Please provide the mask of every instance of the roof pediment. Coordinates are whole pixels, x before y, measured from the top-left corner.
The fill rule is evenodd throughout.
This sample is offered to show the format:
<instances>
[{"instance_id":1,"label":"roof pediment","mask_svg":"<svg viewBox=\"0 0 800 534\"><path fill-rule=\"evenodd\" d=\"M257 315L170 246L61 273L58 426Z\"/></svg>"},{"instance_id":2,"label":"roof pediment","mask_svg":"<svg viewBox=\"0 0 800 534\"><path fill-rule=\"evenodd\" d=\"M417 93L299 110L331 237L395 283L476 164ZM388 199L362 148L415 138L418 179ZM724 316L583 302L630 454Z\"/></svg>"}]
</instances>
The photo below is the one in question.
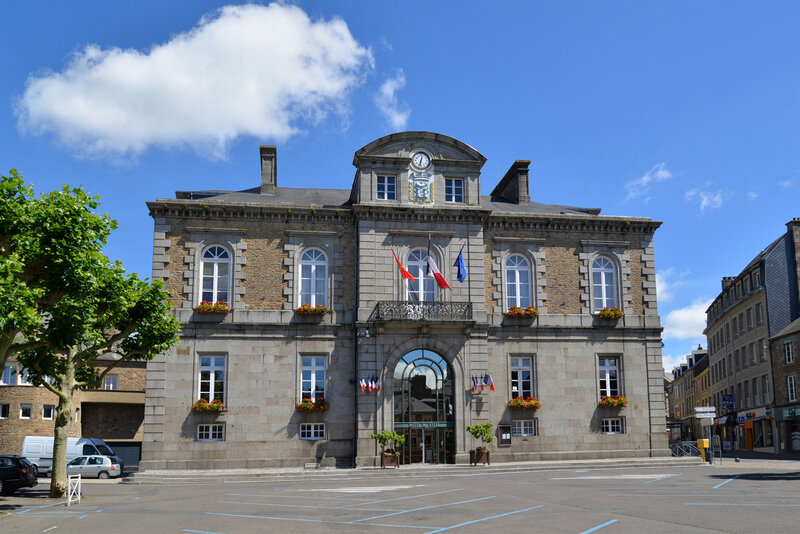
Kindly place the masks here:
<instances>
[{"instance_id":1,"label":"roof pediment","mask_svg":"<svg viewBox=\"0 0 800 534\"><path fill-rule=\"evenodd\" d=\"M456 139L446 135L432 132L420 131L407 131L392 134L382 137L366 145L357 151L354 156L353 165L358 167L360 161L371 159L384 159L388 160L409 159L413 151L417 149L425 149L433 155L434 159L477 164L479 168L487 159L474 148Z\"/></svg>"}]
</instances>

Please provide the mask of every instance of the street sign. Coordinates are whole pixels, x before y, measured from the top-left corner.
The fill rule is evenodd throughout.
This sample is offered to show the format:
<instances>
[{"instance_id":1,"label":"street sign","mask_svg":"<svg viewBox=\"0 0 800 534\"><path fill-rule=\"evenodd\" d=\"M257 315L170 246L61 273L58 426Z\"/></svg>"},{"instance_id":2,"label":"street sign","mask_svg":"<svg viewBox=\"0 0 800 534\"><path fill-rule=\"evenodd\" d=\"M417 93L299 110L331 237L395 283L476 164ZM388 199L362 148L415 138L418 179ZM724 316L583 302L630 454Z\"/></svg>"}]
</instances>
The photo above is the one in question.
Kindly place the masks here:
<instances>
[{"instance_id":1,"label":"street sign","mask_svg":"<svg viewBox=\"0 0 800 534\"><path fill-rule=\"evenodd\" d=\"M722 394L722 406L723 410L734 410L734 394Z\"/></svg>"},{"instance_id":2,"label":"street sign","mask_svg":"<svg viewBox=\"0 0 800 534\"><path fill-rule=\"evenodd\" d=\"M704 406L700 407L695 407L695 412L715 412L715 407L711 406Z\"/></svg>"},{"instance_id":3,"label":"street sign","mask_svg":"<svg viewBox=\"0 0 800 534\"><path fill-rule=\"evenodd\" d=\"M699 419L712 419L716 418L716 411L715 407L711 406L702 406L700 407L695 407L695 417Z\"/></svg>"}]
</instances>

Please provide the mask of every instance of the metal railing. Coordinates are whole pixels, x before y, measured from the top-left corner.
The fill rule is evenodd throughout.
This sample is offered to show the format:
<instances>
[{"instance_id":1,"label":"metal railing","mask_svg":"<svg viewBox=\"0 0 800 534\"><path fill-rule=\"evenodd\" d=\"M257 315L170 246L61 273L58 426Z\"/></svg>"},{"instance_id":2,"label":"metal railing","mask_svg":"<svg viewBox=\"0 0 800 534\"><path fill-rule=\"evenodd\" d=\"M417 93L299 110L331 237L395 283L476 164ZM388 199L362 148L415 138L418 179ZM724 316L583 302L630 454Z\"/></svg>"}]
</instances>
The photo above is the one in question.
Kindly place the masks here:
<instances>
[{"instance_id":1,"label":"metal railing","mask_svg":"<svg viewBox=\"0 0 800 534\"><path fill-rule=\"evenodd\" d=\"M691 456L701 456L701 454L696 441L680 441L669 446L672 452L672 456L680 457Z\"/></svg>"},{"instance_id":2,"label":"metal railing","mask_svg":"<svg viewBox=\"0 0 800 534\"><path fill-rule=\"evenodd\" d=\"M418 302L396 301L382 301L377 304L376 320L414 320L437 321L467 321L472 320L472 308L471 303L455 302Z\"/></svg>"}]
</instances>

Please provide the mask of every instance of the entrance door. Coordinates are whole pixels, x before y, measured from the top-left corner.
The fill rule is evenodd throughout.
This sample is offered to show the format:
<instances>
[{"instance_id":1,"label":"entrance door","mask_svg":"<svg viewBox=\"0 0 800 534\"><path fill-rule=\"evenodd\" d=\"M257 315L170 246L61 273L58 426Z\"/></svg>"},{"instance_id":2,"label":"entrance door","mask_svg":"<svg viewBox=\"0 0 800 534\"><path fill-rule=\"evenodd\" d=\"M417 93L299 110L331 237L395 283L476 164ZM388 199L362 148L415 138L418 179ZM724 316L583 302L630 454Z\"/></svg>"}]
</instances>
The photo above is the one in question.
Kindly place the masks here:
<instances>
[{"instance_id":1,"label":"entrance door","mask_svg":"<svg viewBox=\"0 0 800 534\"><path fill-rule=\"evenodd\" d=\"M394 374L394 428L397 433L405 436L406 440L401 449L401 462L406 463L455 463L453 431L454 423L454 388L451 369L446 360L436 353L428 350L419 349L406 354L397 364Z\"/></svg>"}]
</instances>

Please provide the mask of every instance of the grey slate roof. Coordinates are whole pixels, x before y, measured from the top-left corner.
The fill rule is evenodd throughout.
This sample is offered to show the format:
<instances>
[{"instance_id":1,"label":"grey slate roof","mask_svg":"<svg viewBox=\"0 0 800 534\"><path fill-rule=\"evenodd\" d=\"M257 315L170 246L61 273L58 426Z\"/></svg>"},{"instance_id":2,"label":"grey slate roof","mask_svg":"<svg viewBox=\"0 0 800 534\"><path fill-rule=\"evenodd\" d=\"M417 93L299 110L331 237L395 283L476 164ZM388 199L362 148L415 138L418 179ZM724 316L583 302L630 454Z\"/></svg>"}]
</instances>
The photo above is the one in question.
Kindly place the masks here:
<instances>
[{"instance_id":1,"label":"grey slate roof","mask_svg":"<svg viewBox=\"0 0 800 534\"><path fill-rule=\"evenodd\" d=\"M775 335L772 339L785 336L800 332L800 317L792 322Z\"/></svg>"}]
</instances>

